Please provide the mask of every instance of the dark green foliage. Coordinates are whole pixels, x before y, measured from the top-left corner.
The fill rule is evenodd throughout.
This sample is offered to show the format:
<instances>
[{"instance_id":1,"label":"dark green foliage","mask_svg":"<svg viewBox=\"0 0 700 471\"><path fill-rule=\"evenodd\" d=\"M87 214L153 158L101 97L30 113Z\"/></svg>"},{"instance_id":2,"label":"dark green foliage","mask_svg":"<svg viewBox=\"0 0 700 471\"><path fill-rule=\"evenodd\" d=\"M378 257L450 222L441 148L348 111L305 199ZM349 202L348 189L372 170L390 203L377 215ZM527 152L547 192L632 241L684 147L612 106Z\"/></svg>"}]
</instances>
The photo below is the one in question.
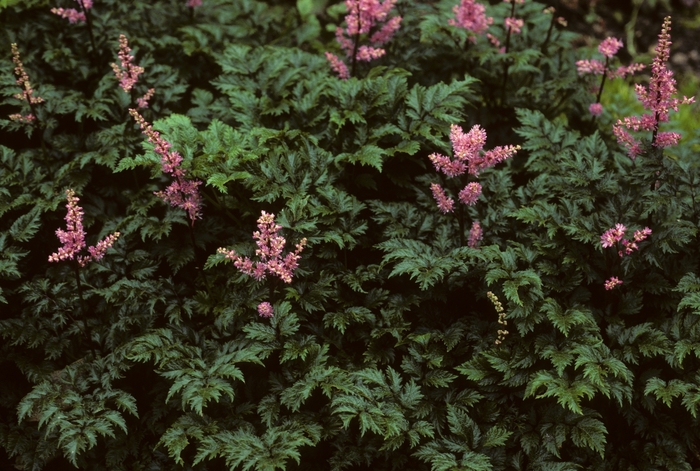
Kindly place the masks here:
<instances>
[{"instance_id":1,"label":"dark green foliage","mask_svg":"<svg viewBox=\"0 0 700 471\"><path fill-rule=\"evenodd\" d=\"M700 294L696 149L683 139L671 157L651 146L633 163L615 141L610 128L581 115L591 98L575 68L577 36L555 23L543 4L528 1L515 11L525 24L503 55L482 35L472 44L465 30L448 25L456 0L396 2L403 24L379 61L359 63L353 79L336 79L322 52L339 50L333 34L346 15L342 2L306 1L207 0L192 10L183 1L125 2L101 0L90 11L90 24L71 24L51 13L47 2L0 2L5 52L0 59L0 394L0 468L114 470L500 470L688 470L700 467ZM516 157L478 173L483 192L476 204L441 214L429 186L444 180L427 159L434 152L451 155L450 125L481 125L488 134L487 149L509 144L522 146ZM157 151L127 113L150 87L157 91L141 114L182 157L187 177L201 181L202 217L195 221L154 194L171 184ZM260 261L253 235L260 212L274 213L289 252L306 239L292 282L247 276L216 250L221 247ZM102 259L80 268L75 260L47 261L60 245L55 230L65 228L65 189L79 195L88 247L117 230L122 235ZM33 87L46 102L34 105L37 119L30 125L7 119L8 114L31 112L27 103L14 97L18 91L9 43L16 42ZM146 69L130 93L123 92L109 65L117 60L119 34L127 35L136 63ZM628 256L601 246L601 234L619 223L628 227L627 238L648 225L653 234ZM485 8L494 21L489 31L505 42L504 22L512 5L494 1ZM477 220L485 231L479 246L469 246L469 227ZM274 317L258 316L261 302L272 304ZM624 282L611 291L603 286L612 275ZM501 324L493 299L500 301L507 325Z\"/></svg>"}]
</instances>

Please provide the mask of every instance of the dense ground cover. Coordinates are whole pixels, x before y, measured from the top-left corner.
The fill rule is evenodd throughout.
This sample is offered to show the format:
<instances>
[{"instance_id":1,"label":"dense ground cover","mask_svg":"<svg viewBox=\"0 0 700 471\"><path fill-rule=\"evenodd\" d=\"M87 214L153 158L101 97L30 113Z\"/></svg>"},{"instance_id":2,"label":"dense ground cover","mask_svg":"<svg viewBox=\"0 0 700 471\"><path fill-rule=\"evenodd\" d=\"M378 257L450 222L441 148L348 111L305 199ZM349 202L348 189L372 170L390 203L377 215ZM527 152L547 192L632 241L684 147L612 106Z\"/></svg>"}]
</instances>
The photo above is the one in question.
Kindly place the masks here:
<instances>
[{"instance_id":1,"label":"dense ground cover","mask_svg":"<svg viewBox=\"0 0 700 471\"><path fill-rule=\"evenodd\" d=\"M0 18L6 50L0 61L0 468L29 470L292 469L366 470L690 470L700 467L700 316L698 156L700 145L693 80L677 92L673 63L692 69L690 48L682 65L673 46L677 12L690 23L698 8L656 1L648 11L633 1L634 24L656 23L636 34L605 34L629 23L609 10L576 17L582 3L373 0L322 1L178 0L139 2L68 0L59 3L1 1ZM581 24L599 24L602 37L580 36Z\"/></svg>"}]
</instances>

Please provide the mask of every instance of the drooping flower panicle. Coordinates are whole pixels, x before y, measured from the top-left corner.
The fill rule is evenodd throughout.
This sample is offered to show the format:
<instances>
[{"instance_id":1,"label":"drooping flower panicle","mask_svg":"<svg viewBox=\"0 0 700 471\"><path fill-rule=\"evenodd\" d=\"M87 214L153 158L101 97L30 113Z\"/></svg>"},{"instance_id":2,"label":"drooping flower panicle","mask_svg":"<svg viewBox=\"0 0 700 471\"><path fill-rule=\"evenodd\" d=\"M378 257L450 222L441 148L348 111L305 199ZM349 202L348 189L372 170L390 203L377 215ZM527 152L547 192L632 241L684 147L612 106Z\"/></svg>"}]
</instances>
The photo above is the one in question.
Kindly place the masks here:
<instances>
[{"instance_id":1,"label":"drooping flower panicle","mask_svg":"<svg viewBox=\"0 0 700 471\"><path fill-rule=\"evenodd\" d=\"M506 314L501 302L498 298L492 291L487 292L487 296L492 303L498 315L498 324L504 327L497 329L497 338L494 343L497 345L501 344L509 333L506 329L507 325Z\"/></svg>"},{"instance_id":2,"label":"drooping flower panicle","mask_svg":"<svg viewBox=\"0 0 700 471\"><path fill-rule=\"evenodd\" d=\"M128 45L128 41L125 35L121 34L119 38L119 49L118 56L120 60L120 66L113 62L111 66L117 79L118 79L121 87L127 93L131 90L137 81L140 74L144 72L144 68L133 64L132 63L134 56L130 54L131 50Z\"/></svg>"},{"instance_id":3,"label":"drooping flower panicle","mask_svg":"<svg viewBox=\"0 0 700 471\"><path fill-rule=\"evenodd\" d=\"M202 181L187 178L186 172L181 166L182 158L178 152L170 150L171 144L161 137L143 117L134 109L129 109L129 112L142 129L143 134L147 136L149 142L155 146L154 150L161 158L162 172L171 175L174 180L164 191L155 192L156 195L173 206L182 208L187 212L192 226L197 218L201 217L201 209L202 203L198 188Z\"/></svg>"},{"instance_id":4,"label":"drooping flower panicle","mask_svg":"<svg viewBox=\"0 0 700 471\"><path fill-rule=\"evenodd\" d=\"M84 266L91 260L100 260L105 254L107 249L113 246L120 235L119 231L109 235L95 245L88 247L89 256L81 256L77 254L85 247L85 233L82 222L83 216L83 210L78 204L79 198L75 196L75 192L71 189L66 190L67 206L67 213L65 217L66 225L66 230L57 229L56 234L60 241L63 245L57 251L48 257L48 262L56 262L68 259L77 259L80 266Z\"/></svg>"},{"instance_id":5,"label":"drooping flower panicle","mask_svg":"<svg viewBox=\"0 0 700 471\"><path fill-rule=\"evenodd\" d=\"M648 88L639 84L635 85L638 98L646 109L651 112L640 116L631 116L617 121L613 128L613 132L619 143L627 148L628 154L633 160L643 152L641 142L632 136L627 130L640 131L638 130L652 131L651 145L662 148L675 145L682 136L677 133L659 131L659 124L668 121L670 110L678 111L679 105L694 103L694 97L689 98L685 96L681 99L675 97L677 91L673 72L667 68L671 43L670 38L671 16L665 18L655 52L655 56L651 68L652 73Z\"/></svg>"}]
</instances>

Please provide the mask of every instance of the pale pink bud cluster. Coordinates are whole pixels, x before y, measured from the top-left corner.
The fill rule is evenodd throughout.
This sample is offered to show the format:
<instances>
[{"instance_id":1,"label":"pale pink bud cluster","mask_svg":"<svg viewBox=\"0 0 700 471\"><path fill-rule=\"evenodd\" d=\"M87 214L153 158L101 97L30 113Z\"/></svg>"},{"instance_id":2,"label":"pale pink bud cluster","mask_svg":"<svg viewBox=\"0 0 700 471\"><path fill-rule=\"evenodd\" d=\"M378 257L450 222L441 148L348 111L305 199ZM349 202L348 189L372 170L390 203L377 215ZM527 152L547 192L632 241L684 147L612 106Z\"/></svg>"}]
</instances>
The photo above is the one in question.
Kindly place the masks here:
<instances>
[{"instance_id":1,"label":"pale pink bud cluster","mask_svg":"<svg viewBox=\"0 0 700 471\"><path fill-rule=\"evenodd\" d=\"M16 121L20 123L27 124L29 124L36 120L36 117L32 114L23 115L18 113L14 113L16 114L11 114L8 116L11 121Z\"/></svg>"},{"instance_id":2,"label":"pale pink bud cluster","mask_svg":"<svg viewBox=\"0 0 700 471\"><path fill-rule=\"evenodd\" d=\"M269 302L263 302L258 305L257 309L260 317L266 318L270 318L274 316L274 310L272 306Z\"/></svg>"},{"instance_id":3,"label":"pale pink bud cluster","mask_svg":"<svg viewBox=\"0 0 700 471\"><path fill-rule=\"evenodd\" d=\"M482 186L477 182L471 182L466 185L460 192L458 196L459 199L463 204L471 206L475 204L482 192Z\"/></svg>"},{"instance_id":4,"label":"pale pink bud cluster","mask_svg":"<svg viewBox=\"0 0 700 471\"><path fill-rule=\"evenodd\" d=\"M469 40L475 44L477 36L483 34L493 22L493 18L485 16L485 6L475 0L461 0L461 4L453 6L453 11L455 15L455 19L449 19L448 22L451 26L459 27L468 30L476 36L471 36Z\"/></svg>"},{"instance_id":5,"label":"pale pink bud cluster","mask_svg":"<svg viewBox=\"0 0 700 471\"><path fill-rule=\"evenodd\" d=\"M383 56L386 51L380 47L391 39L400 26L402 20L401 16L388 17L391 10L395 5L396 0L344 0L348 14L345 16L346 28L337 27L336 32L336 39L348 58L359 61L370 61ZM335 55L326 52L326 57L329 61L333 69L341 78L345 79L349 77L346 65ZM369 45L359 45L361 35L368 36Z\"/></svg>"},{"instance_id":6,"label":"pale pink bud cluster","mask_svg":"<svg viewBox=\"0 0 700 471\"><path fill-rule=\"evenodd\" d=\"M306 238L300 240L294 252L290 252L282 259L282 252L287 241L277 233L283 228L275 222L275 215L263 211L258 220L258 230L252 233L258 247L255 253L261 260L254 262L249 257L242 257L234 251L220 247L217 252L226 256L240 271L260 281L269 273L277 276L286 283L291 283L294 271L299 264L300 254L306 244Z\"/></svg>"},{"instance_id":7,"label":"pale pink bud cluster","mask_svg":"<svg viewBox=\"0 0 700 471\"><path fill-rule=\"evenodd\" d=\"M599 116L603 113L603 108L601 104L599 103L592 103L589 107L589 112L594 116Z\"/></svg>"},{"instance_id":8,"label":"pale pink bud cluster","mask_svg":"<svg viewBox=\"0 0 700 471\"><path fill-rule=\"evenodd\" d=\"M589 59L576 61L576 64L579 75L589 74L602 75L605 71L605 65L601 61L594 59L589 60Z\"/></svg>"},{"instance_id":9,"label":"pale pink bud cluster","mask_svg":"<svg viewBox=\"0 0 700 471\"><path fill-rule=\"evenodd\" d=\"M446 195L445 191L440 185L436 183L431 183L431 190L434 198L437 203L438 207L441 212L445 213L453 211L454 204L454 200Z\"/></svg>"},{"instance_id":10,"label":"pale pink bud cluster","mask_svg":"<svg viewBox=\"0 0 700 471\"><path fill-rule=\"evenodd\" d=\"M85 246L85 233L82 222L83 216L83 210L78 204L79 198L75 196L75 192L71 189L66 190L67 202L66 227L65 231L61 229L56 230L56 234L60 241L63 245L57 251L48 257L48 262L57 262L61 260L76 258L80 266L84 266L91 260L100 260L105 254L107 249L113 246L121 233L116 232L108 236L96 245L88 247L89 256L76 256Z\"/></svg>"},{"instance_id":11,"label":"pale pink bud cluster","mask_svg":"<svg viewBox=\"0 0 700 471\"><path fill-rule=\"evenodd\" d=\"M85 11L92 8L93 4L93 0L75 0L78 4L82 6L83 11L79 11L73 8L63 9L65 8L52 8L51 12L61 17L69 20L69 23L74 24L80 22L85 22L86 18Z\"/></svg>"},{"instance_id":12,"label":"pale pink bud cluster","mask_svg":"<svg viewBox=\"0 0 700 471\"><path fill-rule=\"evenodd\" d=\"M201 6L202 2L202 0L188 0L186 6L190 8L195 8Z\"/></svg>"},{"instance_id":13,"label":"pale pink bud cluster","mask_svg":"<svg viewBox=\"0 0 700 471\"><path fill-rule=\"evenodd\" d=\"M636 250L638 250L637 242L640 242L648 237L652 232L647 226L641 230L635 231L632 242L625 239L621 240L621 244L624 248L624 254L622 250L618 251L619 256L622 257L630 254Z\"/></svg>"},{"instance_id":14,"label":"pale pink bud cluster","mask_svg":"<svg viewBox=\"0 0 700 471\"><path fill-rule=\"evenodd\" d=\"M182 158L178 152L170 150L171 144L160 137L159 132L155 131L149 123L134 109L129 109L129 112L142 129L143 134L147 136L149 142L155 146L154 151L161 156L161 163L163 172L171 175L174 180L165 190L154 193L172 206L182 208L187 212L193 226L195 220L201 216L201 197L198 190L201 181L188 179L185 171L181 166Z\"/></svg>"},{"instance_id":15,"label":"pale pink bud cluster","mask_svg":"<svg viewBox=\"0 0 700 471\"><path fill-rule=\"evenodd\" d=\"M611 58L616 54L623 45L622 41L612 37L608 37L599 44L598 51L606 57Z\"/></svg>"},{"instance_id":16,"label":"pale pink bud cluster","mask_svg":"<svg viewBox=\"0 0 700 471\"><path fill-rule=\"evenodd\" d=\"M518 34L521 33L521 29L525 22L521 19L512 17L508 17L504 19L504 23L507 30L508 30L514 34Z\"/></svg>"},{"instance_id":17,"label":"pale pink bud cluster","mask_svg":"<svg viewBox=\"0 0 700 471\"><path fill-rule=\"evenodd\" d=\"M462 128L457 125L452 125L450 135L453 150L454 160L438 153L433 153L429 157L437 171L444 173L447 177L458 177L466 172L477 177L481 170L491 167L515 155L521 146L500 146L488 151L483 151L487 136L485 130L478 125L473 126L469 133L464 133ZM431 184L431 190L440 210L444 213L453 211L454 201L446 195L445 190L437 183ZM459 201L469 206L475 204L482 191L480 183L473 182L466 185L459 193Z\"/></svg>"},{"instance_id":18,"label":"pale pink bud cluster","mask_svg":"<svg viewBox=\"0 0 700 471\"><path fill-rule=\"evenodd\" d=\"M606 281L604 286L606 290L611 290L617 286L618 285L622 284L623 282L616 277L612 277Z\"/></svg>"},{"instance_id":19,"label":"pale pink bud cluster","mask_svg":"<svg viewBox=\"0 0 700 471\"><path fill-rule=\"evenodd\" d=\"M637 243L646 239L653 232L648 227L635 231L632 242L623 238L624 234L627 229L623 224L618 223L613 227L604 232L601 237L601 244L604 248L613 247L619 242L623 249L618 250L618 255L621 257L628 255L639 249ZM613 277L605 282L605 289L609 290L622 283L618 278Z\"/></svg>"},{"instance_id":20,"label":"pale pink bud cluster","mask_svg":"<svg viewBox=\"0 0 700 471\"><path fill-rule=\"evenodd\" d=\"M694 97L676 98L676 84L672 71L666 67L670 52L671 40L670 42L671 17L666 17L663 24L651 69L652 73L648 89L639 84L635 85L638 97L645 109L651 112L640 116L631 116L618 121L613 128L613 132L619 143L626 147L630 158L635 159L637 155L642 153L641 142L633 137L627 130L642 131L652 131L652 145L661 148L677 144L681 136L677 133L663 132L658 131L660 123L668 121L670 110L678 111L679 105L694 103Z\"/></svg>"},{"instance_id":21,"label":"pale pink bud cluster","mask_svg":"<svg viewBox=\"0 0 700 471\"><path fill-rule=\"evenodd\" d=\"M478 248L479 243L482 239L483 235L483 231L479 222L478 221L474 221L470 230L468 242L468 246L471 248Z\"/></svg>"},{"instance_id":22,"label":"pale pink bud cluster","mask_svg":"<svg viewBox=\"0 0 700 471\"><path fill-rule=\"evenodd\" d=\"M131 50L128 45L128 41L125 35L121 34L119 40L119 49L118 56L121 62L121 64L112 63L111 66L117 79L119 80L121 88L128 93L133 87L137 81L140 74L144 72L144 68L131 64L134 57L130 54Z\"/></svg>"},{"instance_id":23,"label":"pale pink bud cluster","mask_svg":"<svg viewBox=\"0 0 700 471\"><path fill-rule=\"evenodd\" d=\"M601 243L604 249L605 248L611 247L620 240L621 240L627 227L619 223L614 227L605 231L601 237Z\"/></svg>"},{"instance_id":24,"label":"pale pink bud cluster","mask_svg":"<svg viewBox=\"0 0 700 471\"><path fill-rule=\"evenodd\" d=\"M143 97L137 99L137 106L139 109L144 108L148 108L148 102L152 97L154 94L155 90L154 88L150 88Z\"/></svg>"},{"instance_id":25,"label":"pale pink bud cluster","mask_svg":"<svg viewBox=\"0 0 700 471\"><path fill-rule=\"evenodd\" d=\"M492 45L496 46L494 47L499 47L500 45L500 41L497 37L490 33L487 33L486 36L488 38Z\"/></svg>"},{"instance_id":26,"label":"pale pink bud cluster","mask_svg":"<svg viewBox=\"0 0 700 471\"><path fill-rule=\"evenodd\" d=\"M350 74L346 64L340 59L335 55L329 52L325 52L325 56L330 63L333 70L341 79L346 80L350 77Z\"/></svg>"},{"instance_id":27,"label":"pale pink bud cluster","mask_svg":"<svg viewBox=\"0 0 700 471\"><path fill-rule=\"evenodd\" d=\"M15 94L14 97L20 100L25 101L30 105L44 102L43 98L34 95L34 91L30 83L28 75L25 70L20 58L18 47L16 43L11 43L12 59L15 65L14 73L19 78L15 81L22 89L22 93ZM29 123L35 120L37 118L31 113L26 115L18 114L13 114L8 117L12 120L24 123Z\"/></svg>"}]
</instances>

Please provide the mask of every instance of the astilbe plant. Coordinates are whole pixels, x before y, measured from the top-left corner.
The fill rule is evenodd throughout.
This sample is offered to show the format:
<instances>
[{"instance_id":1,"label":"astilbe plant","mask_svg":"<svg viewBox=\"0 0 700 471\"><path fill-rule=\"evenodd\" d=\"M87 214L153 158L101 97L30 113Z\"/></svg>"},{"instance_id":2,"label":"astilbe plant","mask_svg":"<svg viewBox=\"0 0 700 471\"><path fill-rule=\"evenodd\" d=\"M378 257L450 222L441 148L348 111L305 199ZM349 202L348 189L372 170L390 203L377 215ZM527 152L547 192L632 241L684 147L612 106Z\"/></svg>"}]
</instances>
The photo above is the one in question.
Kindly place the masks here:
<instances>
[{"instance_id":1,"label":"astilbe plant","mask_svg":"<svg viewBox=\"0 0 700 471\"><path fill-rule=\"evenodd\" d=\"M436 170L451 178L459 177L466 172L473 176L478 177L480 171L492 167L505 160L514 156L521 146L500 146L488 151L482 151L486 141L486 132L478 125L473 126L469 132L465 134L460 126L452 124L450 130L450 139L452 144L454 160L438 153L433 153L429 157ZM431 183L431 191L439 209L443 213L453 212L454 208L454 200L446 194L445 189L438 183ZM482 192L482 186L477 182L469 182L459 191L458 200L465 205L471 206L475 204ZM483 229L478 221L473 221L468 241L468 246L475 248L482 237ZM461 210L458 216L460 227L460 240L463 236L463 218Z\"/></svg>"},{"instance_id":2,"label":"astilbe plant","mask_svg":"<svg viewBox=\"0 0 700 471\"><path fill-rule=\"evenodd\" d=\"M277 276L287 284L291 283L294 272L298 266L300 254L307 242L307 238L302 238L296 245L296 249L283 257L282 254L287 240L277 233L283 228L275 222L275 215L262 211L258 221L258 231L252 233L258 247L255 252L260 260L254 262L249 257L244 257L232 250L221 247L216 251L227 259L233 261L235 268L259 281L265 278L269 274ZM258 305L258 312L261 317L272 317L274 313L272 305L266 300Z\"/></svg>"}]
</instances>

